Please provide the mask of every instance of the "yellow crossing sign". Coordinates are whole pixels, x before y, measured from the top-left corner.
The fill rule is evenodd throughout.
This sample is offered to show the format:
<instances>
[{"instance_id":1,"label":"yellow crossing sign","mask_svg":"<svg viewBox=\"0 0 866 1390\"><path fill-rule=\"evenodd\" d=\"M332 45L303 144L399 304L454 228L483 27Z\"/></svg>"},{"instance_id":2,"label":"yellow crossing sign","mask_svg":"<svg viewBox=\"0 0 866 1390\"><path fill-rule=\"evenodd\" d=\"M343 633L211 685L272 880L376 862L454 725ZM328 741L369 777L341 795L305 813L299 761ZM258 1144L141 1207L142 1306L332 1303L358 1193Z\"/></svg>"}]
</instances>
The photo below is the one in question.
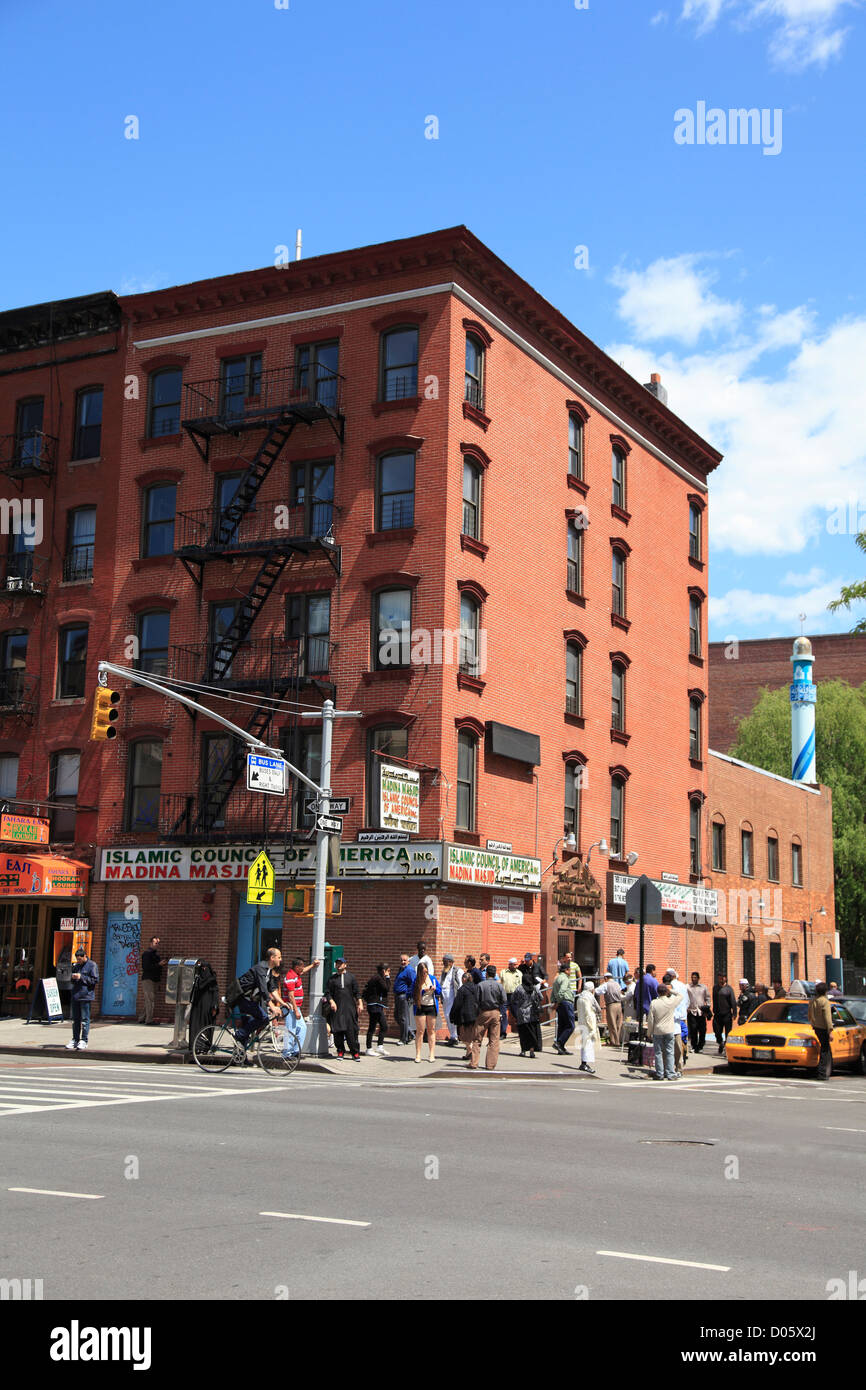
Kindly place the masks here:
<instances>
[{"instance_id":1,"label":"yellow crossing sign","mask_svg":"<svg viewBox=\"0 0 866 1390\"><path fill-rule=\"evenodd\" d=\"M248 872L247 891L247 903L254 905L271 905L274 899L275 881L275 870L266 853L262 851L251 865Z\"/></svg>"}]
</instances>

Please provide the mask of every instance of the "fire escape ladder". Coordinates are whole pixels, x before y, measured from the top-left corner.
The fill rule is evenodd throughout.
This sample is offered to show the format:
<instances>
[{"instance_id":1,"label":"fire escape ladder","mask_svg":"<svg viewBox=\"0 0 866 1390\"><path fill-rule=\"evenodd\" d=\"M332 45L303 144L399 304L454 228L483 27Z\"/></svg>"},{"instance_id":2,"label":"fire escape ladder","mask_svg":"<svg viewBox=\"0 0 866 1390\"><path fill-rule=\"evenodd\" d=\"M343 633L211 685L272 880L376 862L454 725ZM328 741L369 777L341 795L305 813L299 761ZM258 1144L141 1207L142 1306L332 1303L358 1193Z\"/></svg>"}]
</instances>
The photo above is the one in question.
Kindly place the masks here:
<instances>
[{"instance_id":1,"label":"fire escape ladder","mask_svg":"<svg viewBox=\"0 0 866 1390\"><path fill-rule=\"evenodd\" d=\"M218 547L230 546L237 533L240 523L253 504L262 485L289 439L297 422L293 416L286 420L280 420L271 425L239 484L233 499L220 513L214 529L211 544Z\"/></svg>"},{"instance_id":2,"label":"fire escape ladder","mask_svg":"<svg viewBox=\"0 0 866 1390\"><path fill-rule=\"evenodd\" d=\"M232 622L226 632L214 646L211 667L210 680L218 684L229 676L233 660L242 644L246 641L258 615L291 557L291 552L281 551L267 556L260 568L248 595L239 606Z\"/></svg>"}]
</instances>

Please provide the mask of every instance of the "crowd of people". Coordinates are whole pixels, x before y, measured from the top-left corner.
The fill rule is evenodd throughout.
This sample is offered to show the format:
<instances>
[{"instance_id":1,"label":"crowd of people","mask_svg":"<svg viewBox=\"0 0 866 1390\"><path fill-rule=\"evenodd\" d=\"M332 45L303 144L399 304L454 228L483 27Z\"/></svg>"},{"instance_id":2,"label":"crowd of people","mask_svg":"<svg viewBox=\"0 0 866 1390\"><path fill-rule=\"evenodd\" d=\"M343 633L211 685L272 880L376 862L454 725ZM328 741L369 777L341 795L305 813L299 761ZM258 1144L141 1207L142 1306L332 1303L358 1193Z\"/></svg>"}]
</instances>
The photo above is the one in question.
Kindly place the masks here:
<instances>
[{"instance_id":1,"label":"crowd of people","mask_svg":"<svg viewBox=\"0 0 866 1390\"><path fill-rule=\"evenodd\" d=\"M708 1025L712 1022L719 1056L724 1056L726 1039L735 1024L744 1022L763 1001L793 993L777 981L770 987L741 978L737 994L722 973L711 990L694 970L687 985L672 966L658 979L654 963L646 964L641 984L626 959L624 948L618 948L599 982L583 978L580 966L568 952L560 959L552 986L536 954L528 950L521 961L512 956L500 973L488 953L465 956L461 967L450 952L443 955L439 975L423 941L419 941L414 955L403 954L393 980L390 966L383 961L362 987L341 958L325 983L320 1009L329 1031L331 1052L336 1058L360 1060L361 1016L366 1012L366 1056L386 1056L388 1003L393 1002L397 1047L414 1046L414 1062L421 1063L426 1040L428 1061L436 1061L437 1032L447 1029L446 1048L463 1047L462 1058L470 1070L484 1069L496 1069L501 1043L510 1029L518 1035L521 1057L533 1058L543 1050L542 1022L552 1017L555 1025L552 1049L561 1056L580 1054L579 1070L594 1076L603 1027L607 1046L621 1047L625 1036L634 1037L643 1018L654 1079L672 1081L681 1077L689 1051L700 1054L705 1048ZM286 1048L303 1047L305 1036L303 976L320 962L296 959L284 970L280 952L274 948L248 975L253 991L239 1003L242 1015L240 1035L251 1034L270 1014L282 1014L286 1022Z\"/></svg>"}]
</instances>

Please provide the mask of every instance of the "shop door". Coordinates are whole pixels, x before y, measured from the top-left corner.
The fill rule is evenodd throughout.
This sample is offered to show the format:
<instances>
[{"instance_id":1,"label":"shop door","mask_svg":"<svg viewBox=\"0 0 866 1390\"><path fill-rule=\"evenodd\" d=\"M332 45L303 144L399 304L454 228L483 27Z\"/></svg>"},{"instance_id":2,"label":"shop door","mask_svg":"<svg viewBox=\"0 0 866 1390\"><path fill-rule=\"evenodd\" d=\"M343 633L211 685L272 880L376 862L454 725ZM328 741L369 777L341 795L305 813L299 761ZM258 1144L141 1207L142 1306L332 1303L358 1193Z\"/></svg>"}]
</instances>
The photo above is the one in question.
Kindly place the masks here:
<instances>
[{"instance_id":1,"label":"shop door","mask_svg":"<svg viewBox=\"0 0 866 1390\"><path fill-rule=\"evenodd\" d=\"M240 976L263 958L268 948L274 946L281 948L282 941L283 909L282 893L278 891L275 895L275 902L269 906L256 907L243 901L239 905L236 965L236 974Z\"/></svg>"},{"instance_id":2,"label":"shop door","mask_svg":"<svg viewBox=\"0 0 866 1390\"><path fill-rule=\"evenodd\" d=\"M727 976L727 939L724 937L716 937L713 941L713 981L715 984L716 978L719 974Z\"/></svg>"}]
</instances>

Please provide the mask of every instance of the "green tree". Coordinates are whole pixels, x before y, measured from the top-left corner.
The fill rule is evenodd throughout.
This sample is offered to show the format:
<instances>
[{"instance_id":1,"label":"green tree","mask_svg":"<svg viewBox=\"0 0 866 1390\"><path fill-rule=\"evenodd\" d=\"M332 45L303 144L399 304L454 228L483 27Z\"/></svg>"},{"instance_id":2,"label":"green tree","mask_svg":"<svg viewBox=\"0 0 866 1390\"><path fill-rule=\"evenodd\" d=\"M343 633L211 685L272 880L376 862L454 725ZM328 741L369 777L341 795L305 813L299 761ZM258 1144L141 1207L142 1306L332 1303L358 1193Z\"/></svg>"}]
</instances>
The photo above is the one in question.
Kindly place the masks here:
<instances>
[{"instance_id":1,"label":"green tree","mask_svg":"<svg viewBox=\"0 0 866 1390\"><path fill-rule=\"evenodd\" d=\"M828 610L835 612L841 608L850 609L852 602L866 602L866 580L862 580L849 585L843 586L840 597L828 603ZM851 631L855 634L866 634L866 616L858 621ZM866 553L866 530L856 535L856 544Z\"/></svg>"},{"instance_id":2,"label":"green tree","mask_svg":"<svg viewBox=\"0 0 866 1390\"><path fill-rule=\"evenodd\" d=\"M845 957L859 962L866 961L866 683L857 688L837 679L817 685L816 731L816 758L818 779L832 791L836 918ZM763 689L753 712L740 723L732 756L782 776L791 777L791 717L788 687L779 690Z\"/></svg>"}]
</instances>

